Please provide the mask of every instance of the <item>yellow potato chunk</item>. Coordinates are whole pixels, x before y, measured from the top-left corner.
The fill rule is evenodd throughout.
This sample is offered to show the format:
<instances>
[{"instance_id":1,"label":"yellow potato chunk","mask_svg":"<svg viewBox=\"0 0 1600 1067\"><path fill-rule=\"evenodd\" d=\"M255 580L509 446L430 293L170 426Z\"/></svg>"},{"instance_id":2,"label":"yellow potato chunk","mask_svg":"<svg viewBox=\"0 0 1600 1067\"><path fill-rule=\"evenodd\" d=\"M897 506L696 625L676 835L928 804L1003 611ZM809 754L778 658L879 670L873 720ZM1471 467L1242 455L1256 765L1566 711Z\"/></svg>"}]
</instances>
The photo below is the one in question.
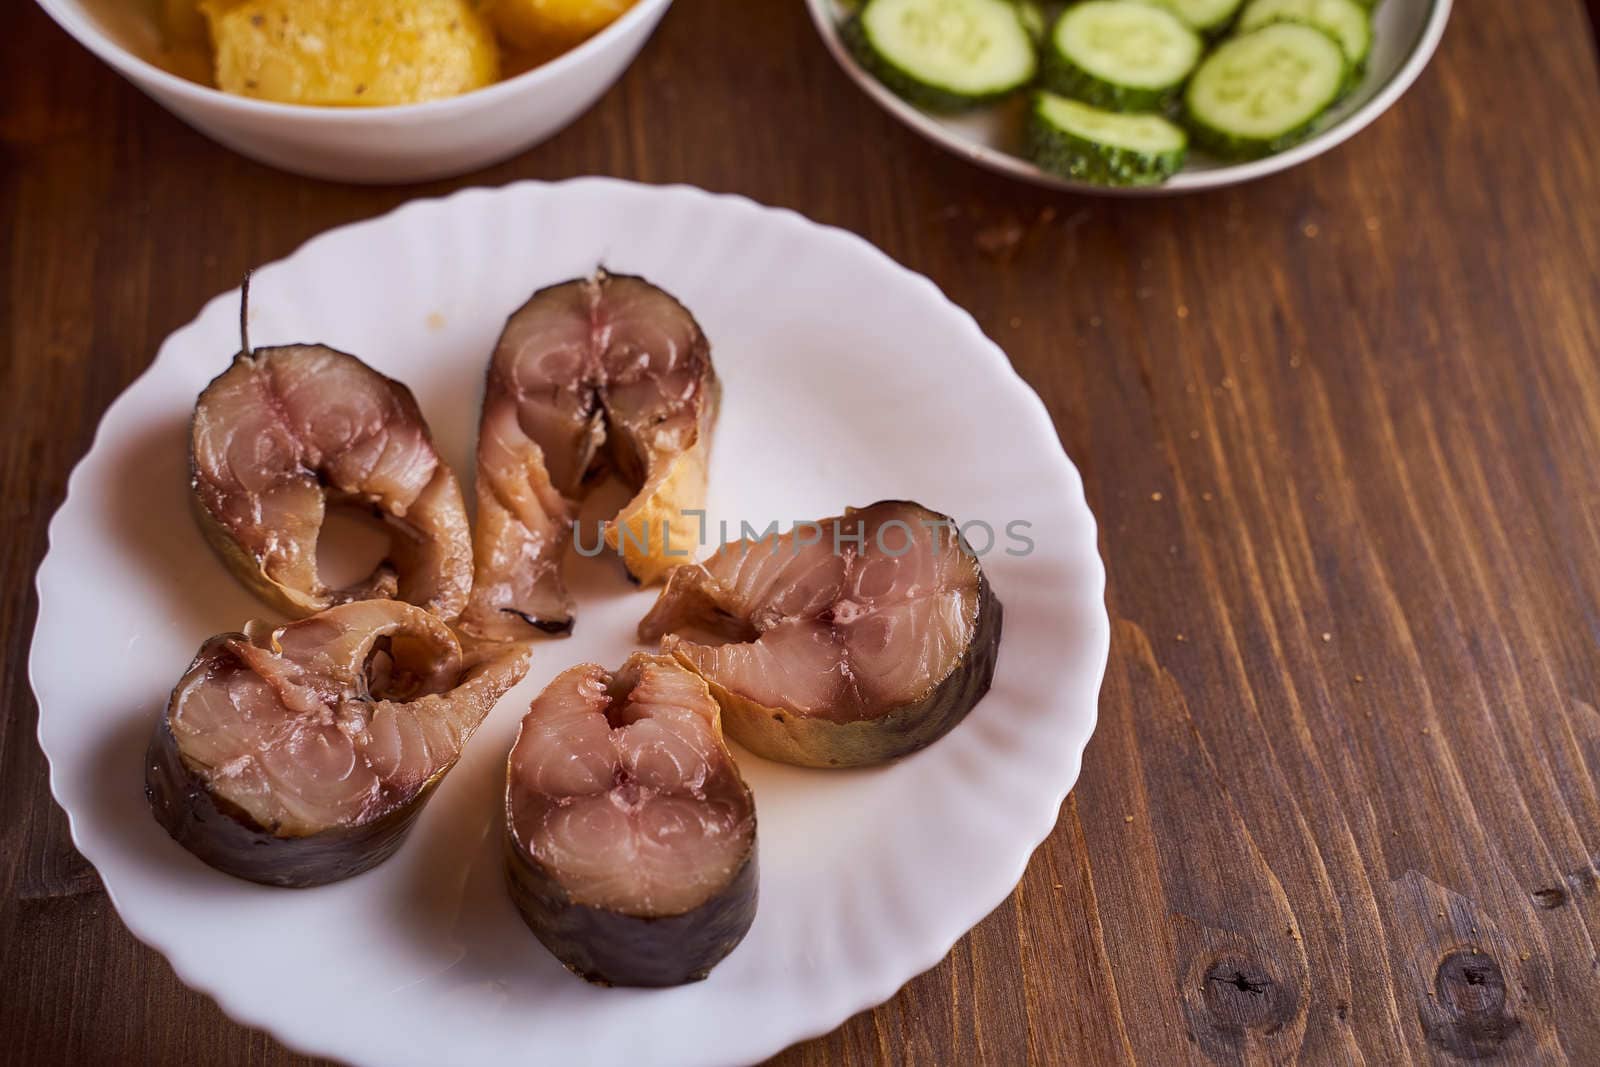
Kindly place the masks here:
<instances>
[{"instance_id":1,"label":"yellow potato chunk","mask_svg":"<svg viewBox=\"0 0 1600 1067\"><path fill-rule=\"evenodd\" d=\"M468 0L204 0L200 6L208 20L214 46L216 85L227 92L278 102L330 106L379 106L405 104L452 96L493 83L499 74L499 52L489 27Z\"/></svg>"},{"instance_id":2,"label":"yellow potato chunk","mask_svg":"<svg viewBox=\"0 0 1600 1067\"><path fill-rule=\"evenodd\" d=\"M570 47L604 28L633 6L634 0L491 0L488 6L489 15L496 29L508 43L520 49L541 53L547 53Z\"/></svg>"}]
</instances>

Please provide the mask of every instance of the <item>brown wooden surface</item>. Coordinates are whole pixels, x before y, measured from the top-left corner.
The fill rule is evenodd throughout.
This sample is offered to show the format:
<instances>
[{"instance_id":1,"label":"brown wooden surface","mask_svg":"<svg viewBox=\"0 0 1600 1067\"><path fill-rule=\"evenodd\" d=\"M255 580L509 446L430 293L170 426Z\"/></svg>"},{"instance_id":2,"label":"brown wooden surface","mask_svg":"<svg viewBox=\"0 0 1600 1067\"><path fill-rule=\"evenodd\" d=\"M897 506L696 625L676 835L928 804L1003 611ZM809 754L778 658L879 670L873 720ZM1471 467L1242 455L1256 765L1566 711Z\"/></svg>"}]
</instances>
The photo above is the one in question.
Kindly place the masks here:
<instances>
[{"instance_id":1,"label":"brown wooden surface","mask_svg":"<svg viewBox=\"0 0 1600 1067\"><path fill-rule=\"evenodd\" d=\"M1231 192L1129 204L1058 196L991 177L922 143L871 106L830 63L795 0L680 0L639 62L595 110L547 146L487 173L420 189L366 190L301 181L241 160L191 132L115 77L23 3L0 36L4 329L0 576L0 1060L9 1063L302 1063L270 1039L232 1024L124 931L49 796L25 671L46 522L105 407L204 300L323 229L463 184L601 173L738 192L861 232L969 308L1046 400L1102 523L1115 640L1096 733L1077 788L1018 891L940 964L882 1007L780 1057L782 1064L1263 1061L1600 1063L1600 136L1600 84L1581 0L1461 0L1438 61L1394 111L1346 147L1288 174Z\"/></svg>"}]
</instances>

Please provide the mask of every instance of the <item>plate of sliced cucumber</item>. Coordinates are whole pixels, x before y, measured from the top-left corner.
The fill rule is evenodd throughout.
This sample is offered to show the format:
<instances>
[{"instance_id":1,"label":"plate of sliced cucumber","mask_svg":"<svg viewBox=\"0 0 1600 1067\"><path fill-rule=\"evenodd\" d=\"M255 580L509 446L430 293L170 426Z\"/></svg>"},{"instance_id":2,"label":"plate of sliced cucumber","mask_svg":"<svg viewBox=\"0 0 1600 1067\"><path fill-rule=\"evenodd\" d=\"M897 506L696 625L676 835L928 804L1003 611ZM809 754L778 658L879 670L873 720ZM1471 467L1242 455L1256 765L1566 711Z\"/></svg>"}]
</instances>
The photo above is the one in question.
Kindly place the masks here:
<instances>
[{"instance_id":1,"label":"plate of sliced cucumber","mask_svg":"<svg viewBox=\"0 0 1600 1067\"><path fill-rule=\"evenodd\" d=\"M928 139L993 170L1048 186L1124 195L1177 193L1237 184L1283 170L1329 150L1365 128L1413 83L1438 47L1453 0L954 0L806 0L820 33L842 68L880 105Z\"/></svg>"}]
</instances>

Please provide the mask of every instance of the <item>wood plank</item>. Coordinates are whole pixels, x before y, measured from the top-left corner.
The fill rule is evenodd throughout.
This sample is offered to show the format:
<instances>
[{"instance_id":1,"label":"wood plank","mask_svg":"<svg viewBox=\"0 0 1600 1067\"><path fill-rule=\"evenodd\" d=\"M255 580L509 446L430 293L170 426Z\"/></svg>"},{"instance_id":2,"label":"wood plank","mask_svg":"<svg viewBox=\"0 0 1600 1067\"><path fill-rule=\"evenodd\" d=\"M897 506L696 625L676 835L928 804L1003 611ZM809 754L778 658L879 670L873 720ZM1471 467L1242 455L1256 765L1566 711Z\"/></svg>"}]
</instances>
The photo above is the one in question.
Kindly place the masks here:
<instances>
[{"instance_id":1,"label":"wood plank","mask_svg":"<svg viewBox=\"0 0 1600 1067\"><path fill-rule=\"evenodd\" d=\"M1066 197L1009 183L938 152L873 108L829 61L798 6L680 0L634 68L594 111L542 149L467 180L406 189L360 189L290 179L216 148L130 89L25 4L0 42L0 289L6 304L0 451L0 808L0 1063L308 1063L268 1038L234 1025L124 931L48 796L24 665L36 607L31 582L50 517L103 409L204 300L323 229L459 186L599 173L737 192L860 232L968 307L1045 399L1101 519L1116 634L1098 731L1078 787L1014 897L888 1004L778 1058L780 1063L1360 1062L1592 1063L1600 1046L1600 473L1600 148L1600 81L1584 6L1572 0L1462 0L1437 62L1388 117L1323 159L1246 188L1149 204Z\"/></svg>"}]
</instances>

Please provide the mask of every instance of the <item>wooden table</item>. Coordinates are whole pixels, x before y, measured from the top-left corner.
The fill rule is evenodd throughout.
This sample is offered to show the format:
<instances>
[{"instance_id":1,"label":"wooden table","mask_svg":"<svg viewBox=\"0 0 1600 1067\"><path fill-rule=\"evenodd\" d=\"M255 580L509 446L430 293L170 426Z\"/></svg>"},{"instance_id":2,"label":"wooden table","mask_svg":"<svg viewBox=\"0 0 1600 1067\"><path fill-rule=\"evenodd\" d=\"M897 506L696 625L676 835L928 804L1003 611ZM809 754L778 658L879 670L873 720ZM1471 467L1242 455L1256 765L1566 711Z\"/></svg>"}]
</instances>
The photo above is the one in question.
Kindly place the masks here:
<instances>
[{"instance_id":1,"label":"wooden table","mask_svg":"<svg viewBox=\"0 0 1600 1067\"><path fill-rule=\"evenodd\" d=\"M231 1023L125 932L49 797L25 672L46 523L104 408L207 298L321 230L460 185L597 173L734 191L860 232L969 308L1046 400L1101 521L1115 639L1097 730L1078 786L1014 896L891 1002L780 1058L783 1063L993 1064L1216 1060L1600 1062L1600 115L1591 29L1578 0L1462 0L1437 62L1399 106L1351 144L1298 170L1239 190L1147 204L1070 198L996 179L926 145L882 115L832 66L795 0L680 0L639 62L600 106L547 146L488 172L426 188L365 189L316 184L264 169L218 148L156 108L22 3L0 38L4 324L0 645L5 700L0 738L0 1061L24 1063L301 1063L269 1038Z\"/></svg>"}]
</instances>

